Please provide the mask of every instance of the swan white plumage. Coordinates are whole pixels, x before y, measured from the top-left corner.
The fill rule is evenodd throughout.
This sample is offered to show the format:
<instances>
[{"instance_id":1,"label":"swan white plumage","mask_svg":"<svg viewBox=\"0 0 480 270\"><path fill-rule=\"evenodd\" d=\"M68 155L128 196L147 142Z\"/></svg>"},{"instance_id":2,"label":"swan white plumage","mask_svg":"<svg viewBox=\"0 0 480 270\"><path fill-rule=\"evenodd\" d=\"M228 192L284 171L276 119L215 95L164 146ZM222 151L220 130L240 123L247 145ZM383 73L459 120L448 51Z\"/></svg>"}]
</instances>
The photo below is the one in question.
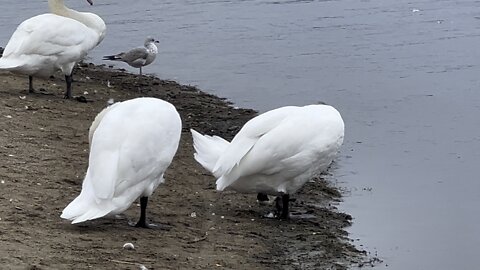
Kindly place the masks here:
<instances>
[{"instance_id":1,"label":"swan white plumage","mask_svg":"<svg viewBox=\"0 0 480 270\"><path fill-rule=\"evenodd\" d=\"M140 196L141 206L141 216L137 227L147 227L145 215L148 198L160 183L164 182L163 175L170 164L177 150L181 133L181 118L173 105L163 100L152 98L137 98L115 104L105 109L97 116L90 129L91 141L89 164L80 195L75 199L63 210L61 217L77 223L123 212Z\"/></svg>"},{"instance_id":2,"label":"swan white plumage","mask_svg":"<svg viewBox=\"0 0 480 270\"><path fill-rule=\"evenodd\" d=\"M33 92L33 77L47 77L53 74L55 71L60 70L65 76L67 86L65 94L65 98L71 98L72 72L75 64L86 56L88 52L99 44L104 38L106 31L106 26L104 22L98 15L91 13L75 11L66 7L63 0L49 0L48 2L51 13L43 14L30 18L21 23L13 34L4 50L2 59L0 57L0 69L7 70L17 73L24 74L29 76L29 93ZM93 4L92 0L86 0L91 4Z\"/></svg>"},{"instance_id":3,"label":"swan white plumage","mask_svg":"<svg viewBox=\"0 0 480 270\"><path fill-rule=\"evenodd\" d=\"M103 60L121 61L126 63L135 68L139 68L139 74L142 75L142 67L151 64L155 59L158 52L158 47L154 44L160 42L151 37L147 37L144 43L144 47L138 47L130 50L126 52L122 52L118 54L105 56L104 55Z\"/></svg>"},{"instance_id":4,"label":"swan white plumage","mask_svg":"<svg viewBox=\"0 0 480 270\"><path fill-rule=\"evenodd\" d=\"M283 201L282 205L277 207L281 213L280 218L288 218L288 207L289 195L295 192L317 173L326 170L336 155L343 142L344 134L344 123L340 114L334 107L327 105L309 105L304 107L288 106L266 112L248 121L230 142L216 136L203 135L191 129L195 151L194 158L217 178L216 187L219 191L232 190L242 193L254 193L274 195L279 196Z\"/></svg>"}]
</instances>

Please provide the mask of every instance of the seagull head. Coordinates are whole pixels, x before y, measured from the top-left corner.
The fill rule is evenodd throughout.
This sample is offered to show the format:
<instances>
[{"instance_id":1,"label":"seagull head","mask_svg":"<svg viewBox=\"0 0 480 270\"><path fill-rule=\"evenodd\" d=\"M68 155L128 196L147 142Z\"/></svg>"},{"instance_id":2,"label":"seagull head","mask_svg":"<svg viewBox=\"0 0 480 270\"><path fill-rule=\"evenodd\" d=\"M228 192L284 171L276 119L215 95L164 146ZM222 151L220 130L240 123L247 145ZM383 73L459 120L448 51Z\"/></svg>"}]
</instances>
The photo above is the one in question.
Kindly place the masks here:
<instances>
[{"instance_id":1,"label":"seagull head","mask_svg":"<svg viewBox=\"0 0 480 270\"><path fill-rule=\"evenodd\" d=\"M145 45L152 43L159 43L159 41L154 39L155 38L153 38L149 36L145 41Z\"/></svg>"}]
</instances>

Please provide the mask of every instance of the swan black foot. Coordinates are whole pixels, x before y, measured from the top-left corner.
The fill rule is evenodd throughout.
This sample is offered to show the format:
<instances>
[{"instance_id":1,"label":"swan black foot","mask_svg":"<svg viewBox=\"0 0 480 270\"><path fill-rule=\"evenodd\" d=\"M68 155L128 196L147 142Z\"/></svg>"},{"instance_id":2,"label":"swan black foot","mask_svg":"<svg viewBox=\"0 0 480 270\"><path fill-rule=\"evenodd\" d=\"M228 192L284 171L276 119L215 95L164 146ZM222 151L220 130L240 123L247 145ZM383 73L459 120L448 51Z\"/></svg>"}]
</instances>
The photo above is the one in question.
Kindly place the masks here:
<instances>
[{"instance_id":1,"label":"swan black foot","mask_svg":"<svg viewBox=\"0 0 480 270\"><path fill-rule=\"evenodd\" d=\"M146 220L146 210L148 201L148 197L141 197L140 199L141 213L140 217L137 223L132 223L128 224L130 225L137 228L157 229L164 230L170 230L172 227L169 225L148 223Z\"/></svg>"}]
</instances>

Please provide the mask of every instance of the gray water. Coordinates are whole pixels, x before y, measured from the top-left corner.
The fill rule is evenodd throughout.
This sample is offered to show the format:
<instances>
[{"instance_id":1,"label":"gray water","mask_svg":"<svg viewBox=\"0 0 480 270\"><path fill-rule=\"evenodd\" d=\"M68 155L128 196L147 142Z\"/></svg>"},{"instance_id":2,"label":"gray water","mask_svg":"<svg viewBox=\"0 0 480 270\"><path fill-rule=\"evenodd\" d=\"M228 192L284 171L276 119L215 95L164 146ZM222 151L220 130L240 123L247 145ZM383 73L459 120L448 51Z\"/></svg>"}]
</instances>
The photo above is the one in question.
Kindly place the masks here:
<instances>
[{"instance_id":1,"label":"gray water","mask_svg":"<svg viewBox=\"0 0 480 270\"><path fill-rule=\"evenodd\" d=\"M89 7L82 1L65 1L73 7L97 13L107 22L109 32L103 43L90 54L91 60L99 64L101 56L141 45L145 36L151 35L161 40L159 58L143 71L197 86L204 90L228 98L238 106L264 111L288 104L298 105L324 101L338 107L346 123L346 139L332 179L347 193L340 209L354 216L354 224L349 230L356 244L384 260L375 269L477 269L480 263L480 237L478 209L480 202L480 183L477 173L480 161L480 1L462 0L397 1L393 0L283 1L252 0L248 1L151 1L147 0L127 1L97 0L95 6ZM26 18L46 11L46 1L26 1L3 0L0 22L0 43L5 44L16 26Z\"/></svg>"}]
</instances>

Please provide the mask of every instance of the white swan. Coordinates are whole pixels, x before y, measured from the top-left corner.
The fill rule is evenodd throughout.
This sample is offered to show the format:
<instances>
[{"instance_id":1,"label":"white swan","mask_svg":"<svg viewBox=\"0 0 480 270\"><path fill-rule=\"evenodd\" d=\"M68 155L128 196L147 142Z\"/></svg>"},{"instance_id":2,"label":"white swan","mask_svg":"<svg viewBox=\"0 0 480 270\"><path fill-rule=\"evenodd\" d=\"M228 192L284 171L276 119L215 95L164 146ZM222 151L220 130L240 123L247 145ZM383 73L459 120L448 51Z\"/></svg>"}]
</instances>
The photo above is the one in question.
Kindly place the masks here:
<instances>
[{"instance_id":1,"label":"white swan","mask_svg":"<svg viewBox=\"0 0 480 270\"><path fill-rule=\"evenodd\" d=\"M75 199L63 210L61 217L77 223L123 212L140 196L141 206L141 215L136 227L148 227L146 220L146 207L149 197L160 183L164 182L163 175L173 158L177 150L181 133L181 118L173 105L163 100L152 98L137 98L115 104L105 109L97 116L90 129L92 135L89 159L89 166L82 187L80 195Z\"/></svg>"},{"instance_id":2,"label":"white swan","mask_svg":"<svg viewBox=\"0 0 480 270\"><path fill-rule=\"evenodd\" d=\"M142 67L151 64L155 59L158 52L158 47L154 44L160 42L151 37L147 37L144 43L144 47L138 47L130 50L126 52L122 52L118 54L114 55L104 56L103 60L121 61L126 63L135 68L139 68L139 74L142 75Z\"/></svg>"},{"instance_id":3,"label":"white swan","mask_svg":"<svg viewBox=\"0 0 480 270\"><path fill-rule=\"evenodd\" d=\"M72 72L75 64L83 58L88 52L99 44L103 40L106 30L106 26L104 22L100 17L93 13L79 12L65 7L63 0L49 0L48 2L51 13L39 15L26 20L20 24L13 34L5 48L2 59L0 57L0 69L7 70L17 73L24 74L29 76L29 93L33 92L33 76L47 77L53 74L55 71L60 70L65 76L67 87L66 86L65 98L71 98ZM87 0L91 5L93 0Z\"/></svg>"},{"instance_id":4,"label":"white swan","mask_svg":"<svg viewBox=\"0 0 480 270\"><path fill-rule=\"evenodd\" d=\"M217 136L202 135L194 130L191 130L193 138L195 151L194 158L217 178L216 185L217 191L234 190L241 193L258 193L278 196L284 202L276 207L281 213L280 218L288 218L288 210L289 194L294 193L308 181L316 173L326 170L336 155L343 142L344 132L344 123L340 114L335 108L327 105L311 105L303 107L289 106L269 111L254 118L247 122L231 142Z\"/></svg>"}]
</instances>

